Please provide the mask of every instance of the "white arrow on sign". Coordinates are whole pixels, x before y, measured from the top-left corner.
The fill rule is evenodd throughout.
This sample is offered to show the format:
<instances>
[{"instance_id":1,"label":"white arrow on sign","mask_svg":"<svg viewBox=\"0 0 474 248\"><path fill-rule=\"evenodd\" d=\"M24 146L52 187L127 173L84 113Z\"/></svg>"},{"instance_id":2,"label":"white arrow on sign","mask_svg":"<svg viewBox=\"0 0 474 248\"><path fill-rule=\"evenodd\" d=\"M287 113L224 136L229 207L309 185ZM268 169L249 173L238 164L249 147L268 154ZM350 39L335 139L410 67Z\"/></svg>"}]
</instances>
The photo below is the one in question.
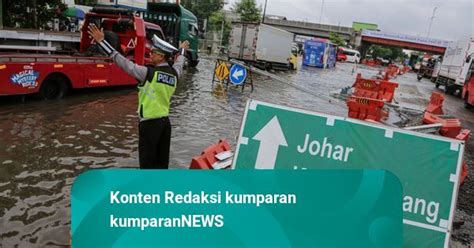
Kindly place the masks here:
<instances>
[{"instance_id":1,"label":"white arrow on sign","mask_svg":"<svg viewBox=\"0 0 474 248\"><path fill-rule=\"evenodd\" d=\"M255 140L260 141L260 144L257 156L255 169L274 169L275 163L279 148L279 146L283 146L287 147L288 145L281 127L277 117L275 116L252 138Z\"/></svg>"},{"instance_id":2,"label":"white arrow on sign","mask_svg":"<svg viewBox=\"0 0 474 248\"><path fill-rule=\"evenodd\" d=\"M238 80L240 76L243 76L244 74L243 70L237 70L233 72L232 77Z\"/></svg>"}]
</instances>

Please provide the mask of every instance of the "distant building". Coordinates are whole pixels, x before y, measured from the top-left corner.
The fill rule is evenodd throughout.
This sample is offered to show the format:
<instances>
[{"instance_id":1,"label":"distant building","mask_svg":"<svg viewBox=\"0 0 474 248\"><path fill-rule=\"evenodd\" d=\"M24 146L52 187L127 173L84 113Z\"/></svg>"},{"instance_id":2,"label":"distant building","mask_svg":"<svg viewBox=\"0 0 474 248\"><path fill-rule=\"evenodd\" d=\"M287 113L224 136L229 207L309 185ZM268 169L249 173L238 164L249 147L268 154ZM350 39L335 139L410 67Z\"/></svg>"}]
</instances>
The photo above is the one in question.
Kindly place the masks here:
<instances>
[{"instance_id":1,"label":"distant building","mask_svg":"<svg viewBox=\"0 0 474 248\"><path fill-rule=\"evenodd\" d=\"M355 32L361 32L363 30L369 30L380 31L377 24L368 23L360 22L353 22L352 24L352 28L353 28Z\"/></svg>"}]
</instances>

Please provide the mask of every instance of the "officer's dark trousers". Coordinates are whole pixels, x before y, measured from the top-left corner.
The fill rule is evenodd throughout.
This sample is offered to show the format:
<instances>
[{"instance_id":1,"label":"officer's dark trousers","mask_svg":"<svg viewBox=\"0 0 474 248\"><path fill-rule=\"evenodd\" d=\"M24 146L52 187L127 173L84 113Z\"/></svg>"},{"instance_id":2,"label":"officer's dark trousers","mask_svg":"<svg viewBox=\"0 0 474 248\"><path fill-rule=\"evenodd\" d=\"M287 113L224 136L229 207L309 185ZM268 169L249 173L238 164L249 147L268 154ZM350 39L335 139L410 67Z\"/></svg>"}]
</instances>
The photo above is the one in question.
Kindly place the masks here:
<instances>
[{"instance_id":1,"label":"officer's dark trousers","mask_svg":"<svg viewBox=\"0 0 474 248\"><path fill-rule=\"evenodd\" d=\"M162 117L164 118L141 121L139 124L139 161L141 169L168 169L169 161L169 157L171 133L171 125L168 117Z\"/></svg>"}]
</instances>

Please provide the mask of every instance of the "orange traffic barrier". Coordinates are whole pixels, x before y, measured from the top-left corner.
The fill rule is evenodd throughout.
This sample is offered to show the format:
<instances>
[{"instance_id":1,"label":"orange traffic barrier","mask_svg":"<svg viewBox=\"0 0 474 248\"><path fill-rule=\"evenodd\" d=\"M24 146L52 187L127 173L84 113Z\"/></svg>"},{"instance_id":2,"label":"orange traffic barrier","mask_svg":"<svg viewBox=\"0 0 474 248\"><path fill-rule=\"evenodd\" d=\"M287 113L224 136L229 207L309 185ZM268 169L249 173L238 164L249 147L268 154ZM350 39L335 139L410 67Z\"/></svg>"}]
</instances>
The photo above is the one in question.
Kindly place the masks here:
<instances>
[{"instance_id":1,"label":"orange traffic barrier","mask_svg":"<svg viewBox=\"0 0 474 248\"><path fill-rule=\"evenodd\" d=\"M383 111L384 102L379 100L367 98L359 97L355 97L353 96L348 99L347 104L349 111L348 117L353 118L364 120L373 120L379 122L383 118L387 116L387 112Z\"/></svg>"},{"instance_id":2,"label":"orange traffic barrier","mask_svg":"<svg viewBox=\"0 0 474 248\"><path fill-rule=\"evenodd\" d=\"M441 117L426 111L423 118L423 123L428 124L439 123L443 124L439 132L443 136L453 138L460 140L467 141L470 136L471 131L467 129L463 129L459 120L454 118L449 119L445 119ZM463 184L468 174L467 165L464 160L462 166L462 171L460 177L461 186Z\"/></svg>"},{"instance_id":3,"label":"orange traffic barrier","mask_svg":"<svg viewBox=\"0 0 474 248\"><path fill-rule=\"evenodd\" d=\"M469 139L471 132L469 129L462 129L461 131L455 138L459 140L467 141Z\"/></svg>"},{"instance_id":4,"label":"orange traffic barrier","mask_svg":"<svg viewBox=\"0 0 474 248\"><path fill-rule=\"evenodd\" d=\"M444 113L442 107L443 107L444 97L441 93L435 92L433 92L430 98L430 101L425 110L427 112L437 115L443 115Z\"/></svg>"},{"instance_id":5,"label":"orange traffic barrier","mask_svg":"<svg viewBox=\"0 0 474 248\"><path fill-rule=\"evenodd\" d=\"M460 184L463 185L468 175L467 164L464 160L462 164L462 169L460 177Z\"/></svg>"},{"instance_id":6,"label":"orange traffic barrier","mask_svg":"<svg viewBox=\"0 0 474 248\"><path fill-rule=\"evenodd\" d=\"M218 140L220 141L216 144L212 145L204 150L201 154L200 156L197 156L193 158L190 165L190 169L214 169L215 164L220 162L220 160L215 156L217 155L228 151L232 151L230 146L226 140Z\"/></svg>"},{"instance_id":7,"label":"orange traffic barrier","mask_svg":"<svg viewBox=\"0 0 474 248\"><path fill-rule=\"evenodd\" d=\"M432 114L428 112L425 112L423 116L423 120L421 121L425 124L428 124L441 123L442 118L441 118L436 115Z\"/></svg>"},{"instance_id":8,"label":"orange traffic barrier","mask_svg":"<svg viewBox=\"0 0 474 248\"><path fill-rule=\"evenodd\" d=\"M356 80L353 85L355 89L354 96L366 98L378 99L383 101L390 102L393 100L395 90L399 85L396 83L382 80L362 78L361 74L359 73L356 78Z\"/></svg>"},{"instance_id":9,"label":"orange traffic barrier","mask_svg":"<svg viewBox=\"0 0 474 248\"><path fill-rule=\"evenodd\" d=\"M462 185L465 181L466 177L467 179L468 173L467 164L465 160L464 160L462 164L462 169L460 177L460 184ZM455 137L456 139L466 141L469 139L471 132L470 130L466 129L462 129L460 133Z\"/></svg>"},{"instance_id":10,"label":"orange traffic barrier","mask_svg":"<svg viewBox=\"0 0 474 248\"><path fill-rule=\"evenodd\" d=\"M461 123L460 123L459 119L443 119L443 121L441 122L443 126L441 127L440 132L441 135L446 137L455 138L459 135L462 129Z\"/></svg>"},{"instance_id":11,"label":"orange traffic barrier","mask_svg":"<svg viewBox=\"0 0 474 248\"><path fill-rule=\"evenodd\" d=\"M461 132L462 128L461 123L459 119L451 118L446 118L446 119L428 112L425 112L423 118L423 123L428 124L440 123L442 126L440 130L440 134L443 136L452 138L456 138Z\"/></svg>"},{"instance_id":12,"label":"orange traffic barrier","mask_svg":"<svg viewBox=\"0 0 474 248\"><path fill-rule=\"evenodd\" d=\"M400 68L399 70L398 66L394 65L390 64L392 65L388 65L384 70L384 79L387 80L388 80L395 77L399 74Z\"/></svg>"},{"instance_id":13,"label":"orange traffic barrier","mask_svg":"<svg viewBox=\"0 0 474 248\"><path fill-rule=\"evenodd\" d=\"M452 138L456 138L460 133L462 129L461 123L460 123L459 119L452 118L448 119L445 119L427 112L425 112L423 119L423 123L428 124L440 123L442 126L439 132L443 136Z\"/></svg>"}]
</instances>

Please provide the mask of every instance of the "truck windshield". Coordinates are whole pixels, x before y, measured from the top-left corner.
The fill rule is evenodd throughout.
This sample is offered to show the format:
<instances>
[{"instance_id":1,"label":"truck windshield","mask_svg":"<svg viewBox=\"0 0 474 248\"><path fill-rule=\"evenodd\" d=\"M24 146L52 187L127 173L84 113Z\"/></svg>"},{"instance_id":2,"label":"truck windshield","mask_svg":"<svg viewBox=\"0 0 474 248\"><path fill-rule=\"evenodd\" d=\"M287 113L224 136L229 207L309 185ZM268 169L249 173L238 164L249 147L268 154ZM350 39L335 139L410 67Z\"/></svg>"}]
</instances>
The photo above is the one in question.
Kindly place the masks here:
<instances>
[{"instance_id":1,"label":"truck windshield","mask_svg":"<svg viewBox=\"0 0 474 248\"><path fill-rule=\"evenodd\" d=\"M355 56L357 54L355 52L347 51L343 51L343 54L351 56Z\"/></svg>"},{"instance_id":2,"label":"truck windshield","mask_svg":"<svg viewBox=\"0 0 474 248\"><path fill-rule=\"evenodd\" d=\"M198 29L196 24L192 23L191 23L189 24L188 25L188 32L190 35L197 36L198 34Z\"/></svg>"},{"instance_id":3,"label":"truck windshield","mask_svg":"<svg viewBox=\"0 0 474 248\"><path fill-rule=\"evenodd\" d=\"M151 40L153 36L154 35L155 35L161 39L165 40L164 39L164 38L160 30L152 29L146 29L146 36L148 40Z\"/></svg>"}]
</instances>

